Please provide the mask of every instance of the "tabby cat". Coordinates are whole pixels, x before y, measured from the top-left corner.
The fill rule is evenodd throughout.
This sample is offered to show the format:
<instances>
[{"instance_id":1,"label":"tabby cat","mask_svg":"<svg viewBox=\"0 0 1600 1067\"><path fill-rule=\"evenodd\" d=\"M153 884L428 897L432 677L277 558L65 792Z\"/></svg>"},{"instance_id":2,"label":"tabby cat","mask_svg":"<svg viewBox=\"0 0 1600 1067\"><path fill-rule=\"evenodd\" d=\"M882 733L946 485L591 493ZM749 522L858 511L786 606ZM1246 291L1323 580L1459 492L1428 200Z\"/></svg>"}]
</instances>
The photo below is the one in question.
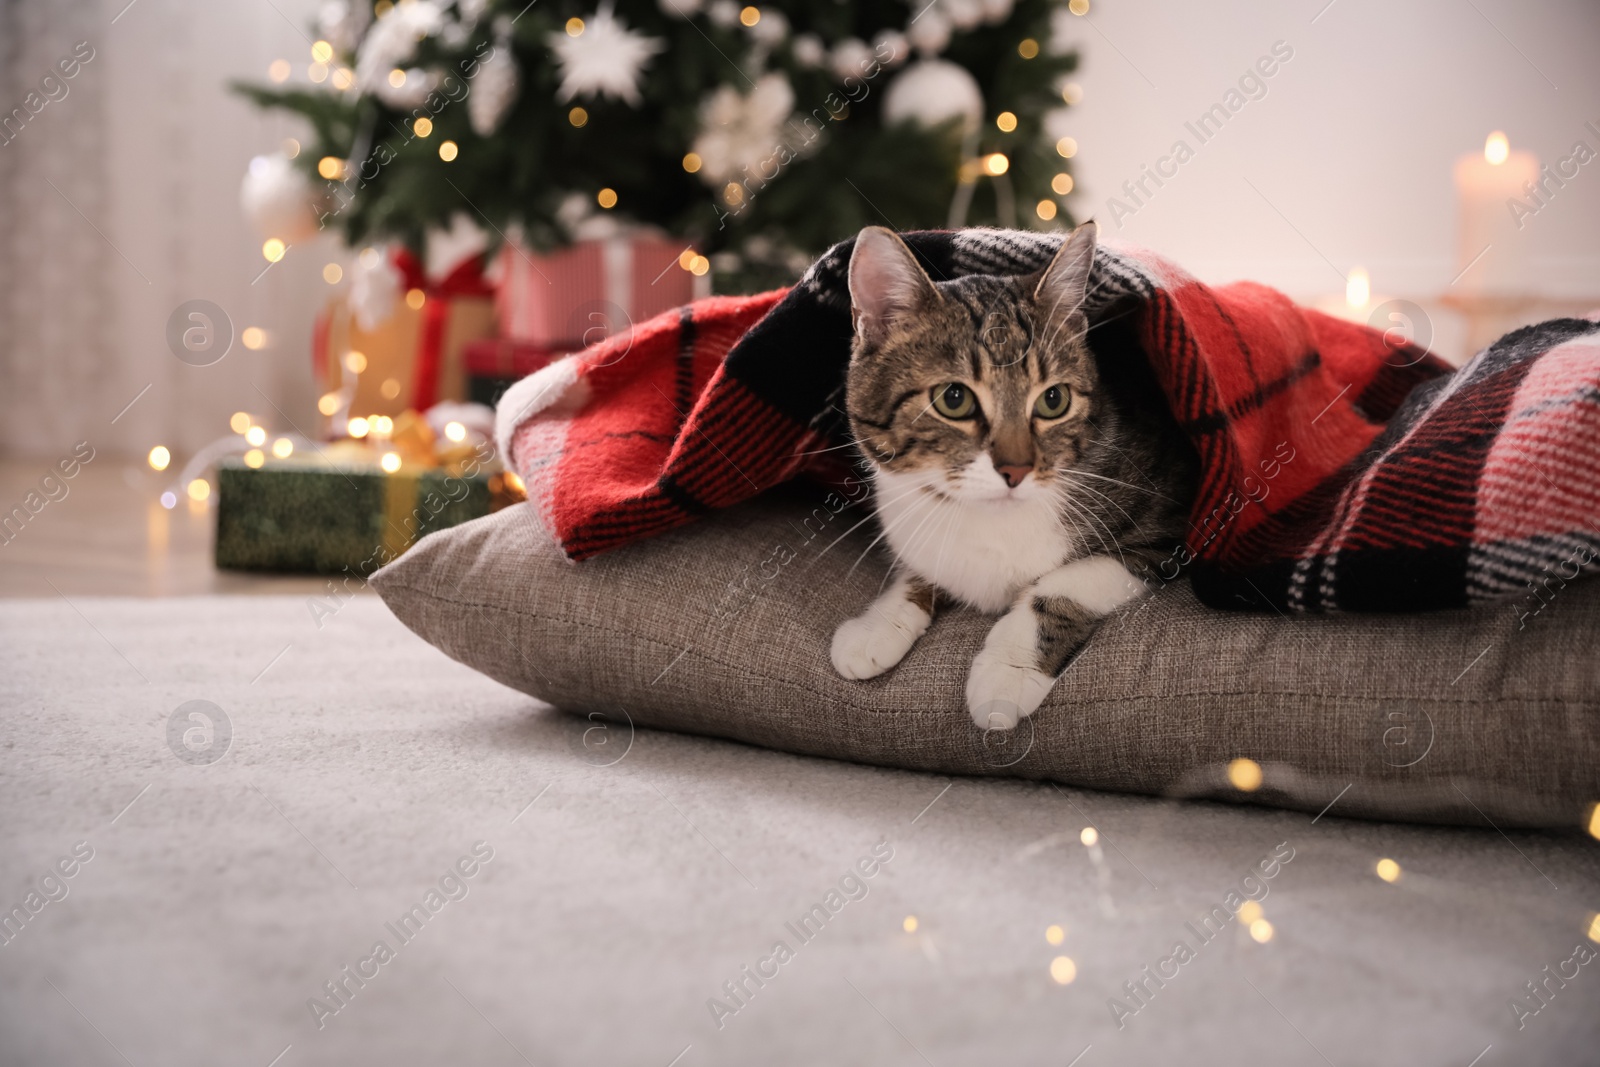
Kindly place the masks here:
<instances>
[{"instance_id":1,"label":"tabby cat","mask_svg":"<svg viewBox=\"0 0 1600 1067\"><path fill-rule=\"evenodd\" d=\"M1173 419L1125 322L1091 331L1083 307L1095 255L1096 227L1090 222L1073 231L1046 269L1026 277L972 276L937 282L929 278L908 246L887 228L867 227L856 240L848 272L855 332L845 400L852 434L872 473L875 511L897 562L885 590L863 615L840 624L832 640L831 662L846 679L869 679L895 666L930 625L936 603L950 599L998 616L968 674L965 699L975 723L986 729L1009 729L1035 710L1102 619L1141 594L1182 537L1197 481L1195 454Z\"/></svg>"}]
</instances>

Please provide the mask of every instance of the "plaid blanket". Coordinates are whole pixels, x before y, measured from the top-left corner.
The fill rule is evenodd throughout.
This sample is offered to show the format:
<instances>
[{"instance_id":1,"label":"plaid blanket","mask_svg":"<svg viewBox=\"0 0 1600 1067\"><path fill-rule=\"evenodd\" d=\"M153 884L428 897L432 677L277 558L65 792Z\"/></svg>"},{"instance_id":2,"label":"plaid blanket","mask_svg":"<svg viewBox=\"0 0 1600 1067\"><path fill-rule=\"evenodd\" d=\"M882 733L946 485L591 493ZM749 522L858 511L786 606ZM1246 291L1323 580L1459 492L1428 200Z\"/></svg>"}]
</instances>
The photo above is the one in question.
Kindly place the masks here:
<instances>
[{"instance_id":1,"label":"plaid blanket","mask_svg":"<svg viewBox=\"0 0 1600 1067\"><path fill-rule=\"evenodd\" d=\"M1308 612L1441 610L1519 595L1590 568L1600 550L1600 325L1563 318L1511 333L1458 370L1393 336L1300 307L1270 288L1250 283L1207 287L1151 252L1124 246L1099 248L1086 309L1092 323L1127 317L1179 422L1200 456L1202 475L1189 535L1160 573L1166 581L1188 573L1201 600L1216 607ZM644 323L519 381L500 402L496 436L551 533L575 561L669 530L802 474L823 474L848 439L841 394L852 339L846 269L854 242L845 241L821 257L794 288L748 297L710 297ZM975 229L904 235L935 279L975 273L1022 274L1042 268L1059 245L1061 235Z\"/></svg>"}]
</instances>

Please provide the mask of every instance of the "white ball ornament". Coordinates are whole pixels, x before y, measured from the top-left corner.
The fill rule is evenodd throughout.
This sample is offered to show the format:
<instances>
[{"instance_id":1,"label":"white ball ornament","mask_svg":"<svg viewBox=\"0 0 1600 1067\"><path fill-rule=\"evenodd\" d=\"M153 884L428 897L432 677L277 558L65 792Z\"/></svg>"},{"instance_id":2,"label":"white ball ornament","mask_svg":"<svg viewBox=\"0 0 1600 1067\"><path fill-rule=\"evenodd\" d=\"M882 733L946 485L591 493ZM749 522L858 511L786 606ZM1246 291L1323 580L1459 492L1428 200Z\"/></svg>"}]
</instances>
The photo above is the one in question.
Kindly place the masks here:
<instances>
[{"instance_id":1,"label":"white ball ornament","mask_svg":"<svg viewBox=\"0 0 1600 1067\"><path fill-rule=\"evenodd\" d=\"M827 52L820 38L810 33L796 36L791 43L792 52L796 61L804 67L819 67L827 60Z\"/></svg>"},{"instance_id":2,"label":"white ball ornament","mask_svg":"<svg viewBox=\"0 0 1600 1067\"><path fill-rule=\"evenodd\" d=\"M872 49L866 42L858 38L848 38L835 45L829 56L829 65L836 78L841 81L850 78L862 78L874 59Z\"/></svg>"},{"instance_id":3,"label":"white ball ornament","mask_svg":"<svg viewBox=\"0 0 1600 1067\"><path fill-rule=\"evenodd\" d=\"M948 44L951 37L951 26L949 20L937 10L930 8L926 10L907 27L906 34L912 46L925 56L938 55Z\"/></svg>"},{"instance_id":4,"label":"white ball ornament","mask_svg":"<svg viewBox=\"0 0 1600 1067\"><path fill-rule=\"evenodd\" d=\"M913 63L895 77L886 90L883 106L884 121L891 124L909 120L930 128L954 118L962 118L965 131L977 129L983 121L984 109L983 94L975 78L964 68L949 61L924 59Z\"/></svg>"},{"instance_id":5,"label":"white ball ornament","mask_svg":"<svg viewBox=\"0 0 1600 1067\"><path fill-rule=\"evenodd\" d=\"M977 27L986 14L984 0L941 0L947 16L956 29L963 31L969 31Z\"/></svg>"},{"instance_id":6,"label":"white ball ornament","mask_svg":"<svg viewBox=\"0 0 1600 1067\"><path fill-rule=\"evenodd\" d=\"M886 67L896 67L906 62L910 57L911 46L906 34L893 30L883 30L873 40L874 56Z\"/></svg>"},{"instance_id":7,"label":"white ball ornament","mask_svg":"<svg viewBox=\"0 0 1600 1067\"><path fill-rule=\"evenodd\" d=\"M247 219L263 238L275 237L290 245L313 237L318 231L318 193L307 176L282 153L253 157L240 189L241 207Z\"/></svg>"}]
</instances>

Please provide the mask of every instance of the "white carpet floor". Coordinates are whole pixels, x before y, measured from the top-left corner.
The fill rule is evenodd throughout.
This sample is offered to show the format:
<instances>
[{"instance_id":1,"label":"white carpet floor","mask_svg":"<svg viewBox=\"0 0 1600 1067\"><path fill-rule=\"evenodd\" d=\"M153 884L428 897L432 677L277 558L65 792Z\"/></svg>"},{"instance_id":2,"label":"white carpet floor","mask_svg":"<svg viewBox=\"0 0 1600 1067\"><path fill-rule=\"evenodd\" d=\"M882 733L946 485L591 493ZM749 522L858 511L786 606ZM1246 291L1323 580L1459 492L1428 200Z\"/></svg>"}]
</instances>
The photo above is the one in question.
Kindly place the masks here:
<instances>
[{"instance_id":1,"label":"white carpet floor","mask_svg":"<svg viewBox=\"0 0 1600 1067\"><path fill-rule=\"evenodd\" d=\"M1600 961L1579 963L1600 898L1600 843L1584 837L1390 825L1308 815L878 770L661 733L602 733L466 670L405 631L373 596L360 596L319 627L302 598L0 601L0 909L0 1062L9 1065L573 1064L696 1067L709 1064L1041 1065L1285 1063L1498 1065L1592 1063L1600 1042ZM1200 919L1276 851L1293 859L1243 888L1259 895L1272 936L1261 944L1236 920L1211 935ZM189 701L210 701L226 713L232 734L220 759L222 731L173 713ZM805 939L791 929L817 903L827 920ZM1374 874L1382 857L1400 865L1392 885ZM1193 958L1164 963L1182 939Z\"/></svg>"}]
</instances>

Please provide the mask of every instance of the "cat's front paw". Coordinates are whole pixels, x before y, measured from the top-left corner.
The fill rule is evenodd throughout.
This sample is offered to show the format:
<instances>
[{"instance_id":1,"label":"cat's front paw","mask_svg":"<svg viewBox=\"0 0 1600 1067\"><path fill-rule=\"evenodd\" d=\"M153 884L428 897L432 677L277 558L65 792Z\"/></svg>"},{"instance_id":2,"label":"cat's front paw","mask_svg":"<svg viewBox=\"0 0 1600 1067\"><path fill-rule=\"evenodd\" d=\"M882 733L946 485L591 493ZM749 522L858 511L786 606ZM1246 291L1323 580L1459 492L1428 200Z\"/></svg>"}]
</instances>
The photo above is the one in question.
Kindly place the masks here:
<instances>
[{"instance_id":1,"label":"cat's front paw","mask_svg":"<svg viewBox=\"0 0 1600 1067\"><path fill-rule=\"evenodd\" d=\"M1028 664L1037 654L1032 646L1013 646L990 640L974 659L967 683L966 695L969 712L978 728L1009 730L1036 710L1055 683L1055 678Z\"/></svg>"},{"instance_id":2,"label":"cat's front paw","mask_svg":"<svg viewBox=\"0 0 1600 1067\"><path fill-rule=\"evenodd\" d=\"M831 660L837 672L846 679L861 680L877 676L900 662L920 635L875 611L843 623L835 630L831 647Z\"/></svg>"}]
</instances>

